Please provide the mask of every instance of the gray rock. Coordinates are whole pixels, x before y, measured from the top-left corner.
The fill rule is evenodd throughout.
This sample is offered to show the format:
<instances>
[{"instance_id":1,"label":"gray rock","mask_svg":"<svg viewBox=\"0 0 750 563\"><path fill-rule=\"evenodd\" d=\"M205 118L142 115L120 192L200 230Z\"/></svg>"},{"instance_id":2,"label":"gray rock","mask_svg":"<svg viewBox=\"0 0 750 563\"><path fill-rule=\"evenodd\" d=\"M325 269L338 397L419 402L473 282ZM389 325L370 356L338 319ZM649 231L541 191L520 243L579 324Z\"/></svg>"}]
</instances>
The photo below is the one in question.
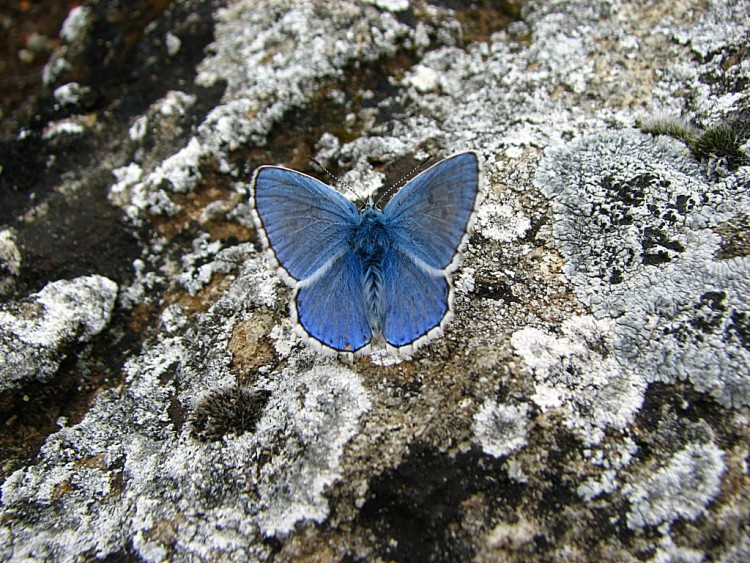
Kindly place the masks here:
<instances>
[{"instance_id":1,"label":"gray rock","mask_svg":"<svg viewBox=\"0 0 750 563\"><path fill-rule=\"evenodd\" d=\"M115 282L102 276L89 276L68 280L63 280L50 283L38 293L21 302L10 303L0 310L0 391L13 390L33 380L45 383L54 377L60 364L64 360L72 346L86 342L106 328L111 318L117 295L118 287Z\"/></svg>"},{"instance_id":2,"label":"gray rock","mask_svg":"<svg viewBox=\"0 0 750 563\"><path fill-rule=\"evenodd\" d=\"M700 150L679 127L638 125L654 118L658 123L688 123L682 130L705 133L733 119L746 119L750 71L743 57L750 27L750 4L741 1L675 4L565 1L454 10L396 0L352 0L343 2L176 1L160 16L142 25L142 38L132 49L105 23L115 16L96 1L73 13L45 74L49 91L66 101L45 128L74 117L78 131L57 127L44 149L66 155L83 138L95 157L58 175L51 173L47 192L84 202L105 196L138 241L138 257L120 257L133 274L77 290L74 307L61 290L79 281L50 284L24 313L17 297L3 310L13 340L12 370L2 376L9 382L33 378L50 384L66 348L102 330L136 343L125 350L113 346L112 371L123 375L100 386L77 420L60 420L36 453L1 483L0 558L76 560L108 557L145 560L741 560L748 551L748 139L738 139L730 160L718 138ZM321 356L298 340L287 307L290 292L268 268L254 235L247 194L253 169L262 164L284 164L308 172L311 154L361 198L396 182L428 155L443 156L466 148L480 151L488 190L455 281L455 316L445 335L406 360L381 354L351 362ZM52 196L18 211L12 245L21 253L12 291L35 269L22 241L27 232L41 233ZM86 96L98 92L114 111L86 109ZM44 335L34 349L21 346L21 335ZM119 287L118 326L107 326ZM132 81L116 82L124 64Z\"/></svg>"}]
</instances>

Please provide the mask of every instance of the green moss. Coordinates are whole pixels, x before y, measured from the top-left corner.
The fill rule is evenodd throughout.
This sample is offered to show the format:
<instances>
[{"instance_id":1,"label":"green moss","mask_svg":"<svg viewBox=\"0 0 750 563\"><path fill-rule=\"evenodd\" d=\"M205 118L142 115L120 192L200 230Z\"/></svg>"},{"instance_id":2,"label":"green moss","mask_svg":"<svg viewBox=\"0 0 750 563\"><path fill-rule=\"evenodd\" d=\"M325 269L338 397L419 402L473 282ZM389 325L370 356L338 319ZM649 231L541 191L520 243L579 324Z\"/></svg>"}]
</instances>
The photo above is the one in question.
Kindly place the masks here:
<instances>
[{"instance_id":1,"label":"green moss","mask_svg":"<svg viewBox=\"0 0 750 563\"><path fill-rule=\"evenodd\" d=\"M681 118L667 117L658 117L641 120L638 125L643 132L658 135L668 135L684 141L689 146L695 143L701 134L701 130Z\"/></svg>"},{"instance_id":2,"label":"green moss","mask_svg":"<svg viewBox=\"0 0 750 563\"><path fill-rule=\"evenodd\" d=\"M689 144L694 156L701 161L718 159L724 161L729 169L733 170L750 163L750 156L742 147L750 137L750 115L741 115L703 131L693 144Z\"/></svg>"},{"instance_id":3,"label":"green moss","mask_svg":"<svg viewBox=\"0 0 750 563\"><path fill-rule=\"evenodd\" d=\"M722 165L732 171L744 165L750 164L750 155L743 149L743 145L750 139L750 111L744 111L735 116L706 129L701 129L679 118L666 117L646 119L638 124L642 131L653 134L662 134L671 136L681 140L687 144L694 158L702 162Z\"/></svg>"}]
</instances>

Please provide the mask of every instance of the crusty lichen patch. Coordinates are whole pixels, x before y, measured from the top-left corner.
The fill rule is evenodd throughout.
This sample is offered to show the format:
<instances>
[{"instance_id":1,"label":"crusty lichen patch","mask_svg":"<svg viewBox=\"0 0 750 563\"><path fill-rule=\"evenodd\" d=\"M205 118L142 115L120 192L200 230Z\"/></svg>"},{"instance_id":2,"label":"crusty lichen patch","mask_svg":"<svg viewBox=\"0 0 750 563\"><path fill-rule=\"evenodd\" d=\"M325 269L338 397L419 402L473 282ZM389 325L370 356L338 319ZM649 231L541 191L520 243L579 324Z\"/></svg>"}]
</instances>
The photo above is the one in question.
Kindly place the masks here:
<instances>
[{"instance_id":1,"label":"crusty lichen patch","mask_svg":"<svg viewBox=\"0 0 750 563\"><path fill-rule=\"evenodd\" d=\"M750 197L745 187L750 177L747 167L723 178L713 178L691 157L683 143L666 137L655 137L634 131L608 132L581 139L551 152L538 171L536 183L552 201L555 221L554 234L566 262L564 271L580 299L599 317L613 319L614 351L619 361L642 373L648 381L676 381L688 378L698 390L708 392L726 406L750 405L750 352L747 339L750 286L750 260L742 255L724 260L716 258L721 241L713 230L720 224L749 211Z\"/></svg>"},{"instance_id":2,"label":"crusty lichen patch","mask_svg":"<svg viewBox=\"0 0 750 563\"><path fill-rule=\"evenodd\" d=\"M62 280L51 283L22 303L8 304L0 312L0 392L13 389L31 381L47 382L54 376L68 349L74 345L86 342L99 333L107 326L111 317L118 291L117 283L102 276L86 276L70 280Z\"/></svg>"},{"instance_id":3,"label":"crusty lichen patch","mask_svg":"<svg viewBox=\"0 0 750 563\"><path fill-rule=\"evenodd\" d=\"M554 409L562 414L566 426L579 436L585 444L590 445L601 442L607 429L625 430L634 419L641 406L646 386L646 382L638 372L622 368L616 357L611 343L612 326L609 322L596 320L589 316L569 319L562 324L560 336L545 333L538 329L529 327L516 332L510 342L531 371L533 379L533 393L530 398L543 411Z\"/></svg>"},{"instance_id":4,"label":"crusty lichen patch","mask_svg":"<svg viewBox=\"0 0 750 563\"><path fill-rule=\"evenodd\" d=\"M623 488L623 493L630 503L631 507L627 515L627 526L633 529L670 523L679 518L693 520L705 513L707 506L719 493L722 476L725 470L723 451L713 444L689 444L686 448L682 449L666 460L660 468L648 471L648 476L639 479L637 483Z\"/></svg>"}]
</instances>

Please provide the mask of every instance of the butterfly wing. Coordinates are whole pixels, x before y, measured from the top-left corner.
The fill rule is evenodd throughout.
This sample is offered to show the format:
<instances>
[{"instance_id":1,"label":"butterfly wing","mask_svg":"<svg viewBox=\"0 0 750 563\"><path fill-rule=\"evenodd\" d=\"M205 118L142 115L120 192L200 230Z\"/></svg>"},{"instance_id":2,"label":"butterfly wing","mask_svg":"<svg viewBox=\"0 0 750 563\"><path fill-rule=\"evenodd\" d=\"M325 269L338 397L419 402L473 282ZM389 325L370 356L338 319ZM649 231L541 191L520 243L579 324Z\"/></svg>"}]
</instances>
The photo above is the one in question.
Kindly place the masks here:
<instances>
[{"instance_id":1,"label":"butterfly wing","mask_svg":"<svg viewBox=\"0 0 750 563\"><path fill-rule=\"evenodd\" d=\"M481 191L481 177L478 155L473 152L464 152L448 158L434 165L411 180L399 191L385 207L384 214L391 235L407 253L411 254L433 269L451 271L457 267L457 254L468 239L468 232L473 222Z\"/></svg>"},{"instance_id":2,"label":"butterfly wing","mask_svg":"<svg viewBox=\"0 0 750 563\"><path fill-rule=\"evenodd\" d=\"M300 285L293 298L293 314L302 330L301 334L321 343L325 347L338 352L358 352L369 343L372 336L364 302L363 283L363 267L355 252L347 252L336 260L331 266L320 275Z\"/></svg>"},{"instance_id":3,"label":"butterfly wing","mask_svg":"<svg viewBox=\"0 0 750 563\"><path fill-rule=\"evenodd\" d=\"M467 241L481 193L481 176L478 157L473 151L452 156L436 164L407 183L385 207L384 215L389 234L393 241L393 248L384 264L385 316L383 335L389 346L407 351L418 348L421 344L440 334L452 316L453 290L450 280L450 272L457 268L459 251Z\"/></svg>"},{"instance_id":4,"label":"butterfly wing","mask_svg":"<svg viewBox=\"0 0 750 563\"><path fill-rule=\"evenodd\" d=\"M452 289L445 274L439 271L428 270L401 251L392 251L388 256L383 267L385 310L385 319L383 329L383 336L387 344L398 349L416 349L423 342L439 334L443 326L449 321L452 302Z\"/></svg>"},{"instance_id":5,"label":"butterfly wing","mask_svg":"<svg viewBox=\"0 0 750 563\"><path fill-rule=\"evenodd\" d=\"M340 194L316 179L296 171L274 166L261 166L256 171L251 184L251 205L256 226L264 247L271 255L283 278L292 287L331 266L332 260L348 251L351 234L359 219L359 213L353 204Z\"/></svg>"},{"instance_id":6,"label":"butterfly wing","mask_svg":"<svg viewBox=\"0 0 750 563\"><path fill-rule=\"evenodd\" d=\"M325 348L343 352L359 351L371 341L371 332L364 306L362 284L363 276L361 263L351 248L350 241L360 218L357 208L344 197L316 179L301 173L280 167L262 166L255 172L251 187L251 205L255 222L264 246L270 253L281 276L294 290L291 305L292 316L298 333Z\"/></svg>"}]
</instances>

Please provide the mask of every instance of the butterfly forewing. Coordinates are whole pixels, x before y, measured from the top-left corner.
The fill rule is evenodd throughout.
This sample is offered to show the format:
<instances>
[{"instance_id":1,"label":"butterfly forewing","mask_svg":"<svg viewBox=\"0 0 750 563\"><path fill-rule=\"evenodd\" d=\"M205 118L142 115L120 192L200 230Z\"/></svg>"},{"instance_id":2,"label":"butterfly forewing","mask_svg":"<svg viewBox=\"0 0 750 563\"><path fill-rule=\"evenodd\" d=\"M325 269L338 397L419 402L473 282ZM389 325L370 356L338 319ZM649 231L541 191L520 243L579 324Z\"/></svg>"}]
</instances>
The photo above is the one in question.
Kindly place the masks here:
<instances>
[{"instance_id":1,"label":"butterfly forewing","mask_svg":"<svg viewBox=\"0 0 750 563\"><path fill-rule=\"evenodd\" d=\"M384 209L384 213L390 233L405 252L412 254L432 268L443 270L452 265L467 232L479 195L479 163L477 155L472 152L464 152L439 162L410 181L397 193Z\"/></svg>"},{"instance_id":2,"label":"butterfly forewing","mask_svg":"<svg viewBox=\"0 0 750 563\"><path fill-rule=\"evenodd\" d=\"M298 172L274 166L263 166L256 171L251 190L257 223L265 245L271 250L277 262L294 280L303 281L330 265L330 261L348 250L352 230L360 216L355 206L344 197L316 179Z\"/></svg>"}]
</instances>

